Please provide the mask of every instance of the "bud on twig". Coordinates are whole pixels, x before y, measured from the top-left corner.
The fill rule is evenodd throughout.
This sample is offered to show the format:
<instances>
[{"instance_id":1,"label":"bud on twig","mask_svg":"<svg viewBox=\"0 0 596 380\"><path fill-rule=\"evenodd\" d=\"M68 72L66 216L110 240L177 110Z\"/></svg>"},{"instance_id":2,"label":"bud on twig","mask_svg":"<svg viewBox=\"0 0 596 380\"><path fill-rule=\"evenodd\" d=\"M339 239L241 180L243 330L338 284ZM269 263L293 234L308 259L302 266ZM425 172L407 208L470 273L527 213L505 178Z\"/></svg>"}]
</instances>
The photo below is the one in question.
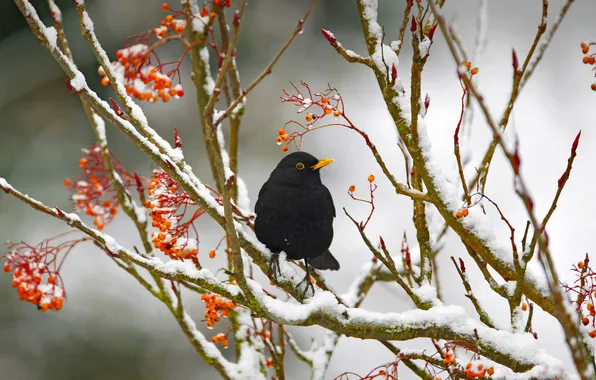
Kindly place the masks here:
<instances>
[{"instance_id":1,"label":"bud on twig","mask_svg":"<svg viewBox=\"0 0 596 380\"><path fill-rule=\"evenodd\" d=\"M463 260L460 256L459 260L460 266L462 273L465 273L466 272L466 268Z\"/></svg>"},{"instance_id":2,"label":"bud on twig","mask_svg":"<svg viewBox=\"0 0 596 380\"><path fill-rule=\"evenodd\" d=\"M78 91L72 86L71 81L71 80L67 74L65 77L65 84L68 91L73 94L76 94Z\"/></svg>"},{"instance_id":3,"label":"bud on twig","mask_svg":"<svg viewBox=\"0 0 596 380\"><path fill-rule=\"evenodd\" d=\"M428 38L432 41L433 39L434 33L438 25L438 23L435 23L430 30L428 34Z\"/></svg>"},{"instance_id":4,"label":"bud on twig","mask_svg":"<svg viewBox=\"0 0 596 380\"><path fill-rule=\"evenodd\" d=\"M397 69L394 63L392 64L391 73L391 83L393 86L396 82L397 78Z\"/></svg>"},{"instance_id":5,"label":"bud on twig","mask_svg":"<svg viewBox=\"0 0 596 380\"><path fill-rule=\"evenodd\" d=\"M110 97L109 100L111 102L112 108L118 117L120 117L126 119L124 112L122 110L113 98Z\"/></svg>"},{"instance_id":6,"label":"bud on twig","mask_svg":"<svg viewBox=\"0 0 596 380\"><path fill-rule=\"evenodd\" d=\"M335 46L337 42L336 39L332 33L324 29L321 29L322 34L323 34L328 41L332 46Z\"/></svg>"},{"instance_id":7,"label":"bud on twig","mask_svg":"<svg viewBox=\"0 0 596 380\"><path fill-rule=\"evenodd\" d=\"M424 103L425 109L429 110L428 109L430 104L430 97L428 93L427 93L425 97Z\"/></svg>"},{"instance_id":8,"label":"bud on twig","mask_svg":"<svg viewBox=\"0 0 596 380\"><path fill-rule=\"evenodd\" d=\"M181 149L182 147L181 139L179 135L178 128L176 127L174 127L174 133L175 147Z\"/></svg>"},{"instance_id":9,"label":"bud on twig","mask_svg":"<svg viewBox=\"0 0 596 380\"><path fill-rule=\"evenodd\" d=\"M380 242L380 244L382 248L385 252L386 249L386 246L383 238L381 237L383 236L379 236Z\"/></svg>"},{"instance_id":10,"label":"bud on twig","mask_svg":"<svg viewBox=\"0 0 596 380\"><path fill-rule=\"evenodd\" d=\"M417 25L416 20L414 16L412 16L411 25L410 31L413 33L416 32L417 28Z\"/></svg>"},{"instance_id":11,"label":"bud on twig","mask_svg":"<svg viewBox=\"0 0 596 380\"><path fill-rule=\"evenodd\" d=\"M237 9L234 13L233 24L236 27L238 27L240 23L240 16L238 11Z\"/></svg>"},{"instance_id":12,"label":"bud on twig","mask_svg":"<svg viewBox=\"0 0 596 380\"><path fill-rule=\"evenodd\" d=\"M135 180L138 193L141 194L145 193L144 192L144 187L141 179L139 175L135 172L134 175Z\"/></svg>"},{"instance_id":13,"label":"bud on twig","mask_svg":"<svg viewBox=\"0 0 596 380\"><path fill-rule=\"evenodd\" d=\"M517 56L515 49L512 49L512 62L513 68L515 73L517 73L519 65L519 64Z\"/></svg>"}]
</instances>

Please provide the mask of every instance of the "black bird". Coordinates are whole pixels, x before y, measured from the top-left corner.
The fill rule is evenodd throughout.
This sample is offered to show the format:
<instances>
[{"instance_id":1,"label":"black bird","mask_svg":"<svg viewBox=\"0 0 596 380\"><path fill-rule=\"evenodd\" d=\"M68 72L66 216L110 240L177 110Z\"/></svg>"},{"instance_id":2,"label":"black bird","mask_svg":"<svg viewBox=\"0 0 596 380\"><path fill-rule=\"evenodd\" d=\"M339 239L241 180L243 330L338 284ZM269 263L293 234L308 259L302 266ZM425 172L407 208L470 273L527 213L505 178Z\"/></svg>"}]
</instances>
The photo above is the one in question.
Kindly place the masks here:
<instances>
[{"instance_id":1,"label":"black bird","mask_svg":"<svg viewBox=\"0 0 596 380\"><path fill-rule=\"evenodd\" d=\"M274 253L270 266L270 272L276 278L279 271L278 255L283 250L289 259L297 260L304 259L307 285L305 292L309 287L314 290L310 282L309 265L318 269L338 270L340 265L328 250L333 238L333 220L336 214L332 197L327 187L322 184L319 170L334 161L330 159L318 159L306 152L295 152L288 155L281 160L261 189L255 207L256 218L254 227L257 238Z\"/></svg>"}]
</instances>

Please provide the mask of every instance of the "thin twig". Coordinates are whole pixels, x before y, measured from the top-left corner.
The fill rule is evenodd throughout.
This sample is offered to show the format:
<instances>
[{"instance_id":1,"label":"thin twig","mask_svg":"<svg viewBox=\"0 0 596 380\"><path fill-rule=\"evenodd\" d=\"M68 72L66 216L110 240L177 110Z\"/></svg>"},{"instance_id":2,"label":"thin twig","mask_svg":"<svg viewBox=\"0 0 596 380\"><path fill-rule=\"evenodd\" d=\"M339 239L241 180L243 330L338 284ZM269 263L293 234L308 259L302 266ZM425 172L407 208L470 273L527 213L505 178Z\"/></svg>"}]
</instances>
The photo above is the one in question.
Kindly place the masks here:
<instances>
[{"instance_id":1,"label":"thin twig","mask_svg":"<svg viewBox=\"0 0 596 380\"><path fill-rule=\"evenodd\" d=\"M214 123L214 127L217 127L235 108L238 104L242 102L246 95L253 89L267 76L271 73L274 66L296 37L302 30L304 24L307 20L318 4L319 0L315 0L307 12L301 20L299 20L298 25L290 37L274 57L270 63L265 69L247 88L243 90L241 95L235 99L232 103L219 117Z\"/></svg>"}]
</instances>

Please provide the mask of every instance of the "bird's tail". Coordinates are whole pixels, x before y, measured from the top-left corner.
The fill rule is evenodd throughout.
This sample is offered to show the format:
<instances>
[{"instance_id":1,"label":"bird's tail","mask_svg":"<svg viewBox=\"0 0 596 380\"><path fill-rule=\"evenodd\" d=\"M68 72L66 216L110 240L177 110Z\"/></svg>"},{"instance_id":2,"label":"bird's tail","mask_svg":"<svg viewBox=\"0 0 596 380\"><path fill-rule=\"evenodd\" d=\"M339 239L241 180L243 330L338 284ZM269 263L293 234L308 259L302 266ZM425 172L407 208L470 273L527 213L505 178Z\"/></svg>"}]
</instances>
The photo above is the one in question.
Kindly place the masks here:
<instances>
[{"instance_id":1,"label":"bird's tail","mask_svg":"<svg viewBox=\"0 0 596 380\"><path fill-rule=\"evenodd\" d=\"M322 270L337 270L340 268L340 264L330 252L328 249L327 251L321 255L316 257L308 258L308 264L314 268Z\"/></svg>"}]
</instances>

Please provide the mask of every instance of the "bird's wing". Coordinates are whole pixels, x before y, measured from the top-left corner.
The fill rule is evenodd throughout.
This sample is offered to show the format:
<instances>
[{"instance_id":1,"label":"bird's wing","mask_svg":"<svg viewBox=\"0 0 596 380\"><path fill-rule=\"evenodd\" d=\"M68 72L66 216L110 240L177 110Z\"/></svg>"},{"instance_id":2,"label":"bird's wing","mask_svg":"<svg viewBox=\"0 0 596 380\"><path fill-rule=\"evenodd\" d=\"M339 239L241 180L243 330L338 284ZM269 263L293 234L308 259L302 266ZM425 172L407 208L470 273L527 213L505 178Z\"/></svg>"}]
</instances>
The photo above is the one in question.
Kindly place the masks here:
<instances>
[{"instance_id":1,"label":"bird's wing","mask_svg":"<svg viewBox=\"0 0 596 380\"><path fill-rule=\"evenodd\" d=\"M258 201L262 200L262 195L266 193L268 189L268 185L267 187L268 182L265 182L262 186L259 192L256 204L255 205L255 213L259 214L258 213L260 208L260 202Z\"/></svg>"},{"instance_id":2,"label":"bird's wing","mask_svg":"<svg viewBox=\"0 0 596 380\"><path fill-rule=\"evenodd\" d=\"M323 185L326 191L326 197L331 205L332 210L333 214L333 217L336 217L336 211L331 193L330 192L327 187Z\"/></svg>"}]
</instances>

